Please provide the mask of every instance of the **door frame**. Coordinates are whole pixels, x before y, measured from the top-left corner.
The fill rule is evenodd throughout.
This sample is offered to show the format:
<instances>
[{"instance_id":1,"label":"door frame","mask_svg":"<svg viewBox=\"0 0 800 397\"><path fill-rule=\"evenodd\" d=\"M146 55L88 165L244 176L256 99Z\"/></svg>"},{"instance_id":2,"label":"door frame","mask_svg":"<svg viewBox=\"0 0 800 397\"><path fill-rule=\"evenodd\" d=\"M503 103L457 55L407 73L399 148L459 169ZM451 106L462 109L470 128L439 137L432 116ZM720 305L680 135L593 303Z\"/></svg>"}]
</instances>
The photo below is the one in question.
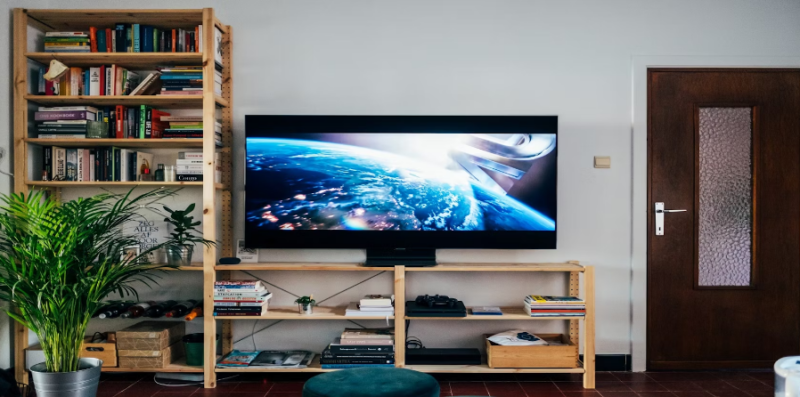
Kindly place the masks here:
<instances>
[{"instance_id":1,"label":"door frame","mask_svg":"<svg viewBox=\"0 0 800 397\"><path fill-rule=\"evenodd\" d=\"M649 68L672 68L676 69L707 68L783 68L800 69L800 57L760 57L738 56L643 56L633 55L631 59L631 73L632 77L631 94L632 174L632 219L631 288L631 315L632 321L630 339L633 371L642 371L646 370L647 332L647 235L647 219L650 208L648 201L648 181L647 136L648 126L647 108L648 104L647 85L648 81L647 72Z\"/></svg>"}]
</instances>

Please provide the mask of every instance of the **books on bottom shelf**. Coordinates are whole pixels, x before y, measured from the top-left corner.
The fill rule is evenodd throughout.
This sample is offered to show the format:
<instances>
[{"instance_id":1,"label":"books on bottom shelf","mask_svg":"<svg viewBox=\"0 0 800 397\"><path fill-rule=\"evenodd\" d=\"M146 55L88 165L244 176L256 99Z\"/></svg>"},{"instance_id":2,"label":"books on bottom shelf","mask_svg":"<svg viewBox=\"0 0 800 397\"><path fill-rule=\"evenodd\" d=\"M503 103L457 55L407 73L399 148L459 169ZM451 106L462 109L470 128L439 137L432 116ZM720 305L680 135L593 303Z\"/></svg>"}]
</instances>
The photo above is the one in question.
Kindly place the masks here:
<instances>
[{"instance_id":1,"label":"books on bottom shelf","mask_svg":"<svg viewBox=\"0 0 800 397\"><path fill-rule=\"evenodd\" d=\"M220 361L217 363L217 367L229 368L246 367L258 367L268 369L280 369L307 368L310 363L316 355L314 352L298 350L276 351L271 350L263 351L245 351L233 350Z\"/></svg>"},{"instance_id":2,"label":"books on bottom shelf","mask_svg":"<svg viewBox=\"0 0 800 397\"><path fill-rule=\"evenodd\" d=\"M262 316L268 312L268 302L272 295L261 283L259 280L239 280L235 281L216 281L214 287L214 316Z\"/></svg>"},{"instance_id":3,"label":"books on bottom shelf","mask_svg":"<svg viewBox=\"0 0 800 397\"><path fill-rule=\"evenodd\" d=\"M342 336L329 345L322 353L320 363L323 369L351 368L360 367L393 367L395 362L394 351L394 334L392 329L386 328L378 328L376 329L345 329Z\"/></svg>"}]
</instances>

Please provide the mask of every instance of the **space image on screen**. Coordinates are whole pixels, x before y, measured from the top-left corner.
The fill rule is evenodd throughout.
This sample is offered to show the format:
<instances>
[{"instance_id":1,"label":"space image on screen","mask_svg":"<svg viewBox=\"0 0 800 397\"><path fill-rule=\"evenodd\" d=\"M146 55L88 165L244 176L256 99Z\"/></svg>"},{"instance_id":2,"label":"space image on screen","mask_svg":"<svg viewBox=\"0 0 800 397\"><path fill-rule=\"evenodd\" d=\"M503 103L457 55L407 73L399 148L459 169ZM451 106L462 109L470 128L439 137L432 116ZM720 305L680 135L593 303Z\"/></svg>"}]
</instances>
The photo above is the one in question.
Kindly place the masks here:
<instances>
[{"instance_id":1,"label":"space image on screen","mask_svg":"<svg viewBox=\"0 0 800 397\"><path fill-rule=\"evenodd\" d=\"M326 239L325 233L311 234L307 232L351 232L348 236L356 240L366 235L352 232L366 232L373 237L379 232L391 238L393 232L428 234L433 239L443 234L467 236L479 232L527 232L556 233L556 134L539 132L493 133L421 131L415 127L413 132L368 132L324 131L323 126L319 132L275 131L246 138L246 180L245 221L248 240L256 233L266 240L282 234L304 232L303 239ZM308 246L319 245L308 241Z\"/></svg>"}]
</instances>

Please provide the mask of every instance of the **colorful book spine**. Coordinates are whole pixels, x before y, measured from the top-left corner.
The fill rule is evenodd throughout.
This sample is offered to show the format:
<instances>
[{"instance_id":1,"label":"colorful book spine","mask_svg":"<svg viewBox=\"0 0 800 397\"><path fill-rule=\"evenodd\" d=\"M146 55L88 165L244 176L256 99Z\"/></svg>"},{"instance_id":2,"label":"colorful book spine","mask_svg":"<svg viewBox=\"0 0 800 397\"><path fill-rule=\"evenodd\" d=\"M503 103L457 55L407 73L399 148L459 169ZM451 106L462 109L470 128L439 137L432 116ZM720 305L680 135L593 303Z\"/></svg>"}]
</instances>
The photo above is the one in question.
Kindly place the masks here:
<instances>
[{"instance_id":1,"label":"colorful book spine","mask_svg":"<svg viewBox=\"0 0 800 397\"><path fill-rule=\"evenodd\" d=\"M38 121L61 120L96 120L96 113L85 111L47 111L43 112L35 112L35 120Z\"/></svg>"}]
</instances>

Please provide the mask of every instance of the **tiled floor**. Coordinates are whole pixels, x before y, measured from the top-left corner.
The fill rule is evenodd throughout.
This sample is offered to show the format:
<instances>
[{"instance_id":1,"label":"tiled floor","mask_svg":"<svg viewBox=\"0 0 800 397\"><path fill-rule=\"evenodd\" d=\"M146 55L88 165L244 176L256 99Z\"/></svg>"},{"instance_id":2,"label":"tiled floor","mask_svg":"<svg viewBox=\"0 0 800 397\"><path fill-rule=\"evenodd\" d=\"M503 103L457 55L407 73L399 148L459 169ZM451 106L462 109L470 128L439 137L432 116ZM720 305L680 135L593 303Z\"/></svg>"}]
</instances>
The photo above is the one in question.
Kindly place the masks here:
<instances>
[{"instance_id":1,"label":"tiled floor","mask_svg":"<svg viewBox=\"0 0 800 397\"><path fill-rule=\"evenodd\" d=\"M639 373L603 372L597 374L596 391L584 390L578 376L568 375L481 375L472 374L437 376L441 386L441 396L458 396L462 395L508 397L658 397L773 397L773 372L659 372ZM271 374L268 378L250 375L220 382L217 389L204 389L196 387L165 387L154 384L151 377L128 376L103 377L97 397L300 397L304 378L287 378Z\"/></svg>"}]
</instances>

